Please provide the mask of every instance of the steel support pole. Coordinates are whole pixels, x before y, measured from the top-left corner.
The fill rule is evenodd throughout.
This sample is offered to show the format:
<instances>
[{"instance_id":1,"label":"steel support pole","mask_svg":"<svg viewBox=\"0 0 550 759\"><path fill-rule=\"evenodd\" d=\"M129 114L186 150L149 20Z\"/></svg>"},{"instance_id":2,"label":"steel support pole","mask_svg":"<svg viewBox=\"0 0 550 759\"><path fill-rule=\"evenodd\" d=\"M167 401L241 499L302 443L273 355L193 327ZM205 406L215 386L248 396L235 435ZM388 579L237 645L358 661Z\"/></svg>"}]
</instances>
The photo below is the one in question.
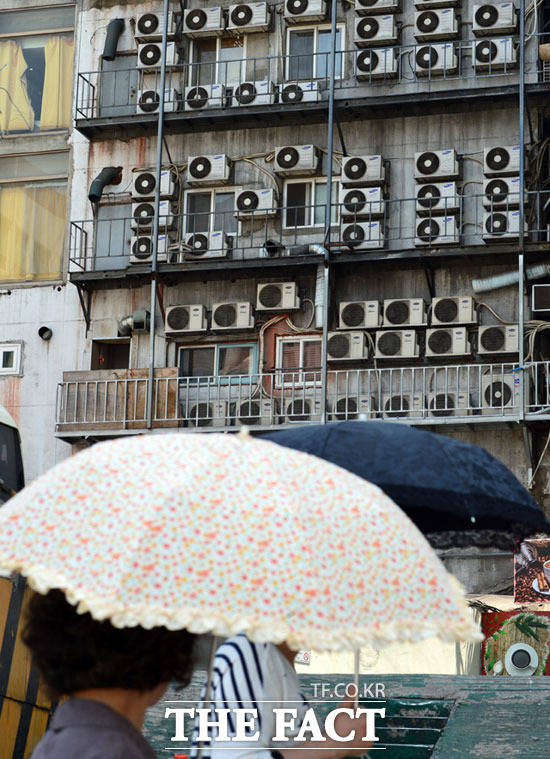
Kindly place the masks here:
<instances>
[{"instance_id":1,"label":"steel support pole","mask_svg":"<svg viewBox=\"0 0 550 759\"><path fill-rule=\"evenodd\" d=\"M151 287L150 310L149 379L147 389L147 429L151 429L153 424L154 375L155 353L155 324L156 302L158 244L160 199L160 179L162 162L164 127L164 106L166 63L167 30L169 7L169 0L164 0L163 11L163 24L160 71L160 97L157 132L156 181L152 235Z\"/></svg>"},{"instance_id":2,"label":"steel support pole","mask_svg":"<svg viewBox=\"0 0 550 759\"><path fill-rule=\"evenodd\" d=\"M519 84L519 146L520 150L519 181L520 202L519 207L519 234L518 267L518 336L519 364L522 368L524 364L524 291L525 280L524 275L524 256L525 214L524 204L525 190L525 137L524 133L525 123L525 0L520 0L520 12L519 35L520 39L519 54L520 79ZM519 413L520 421L524 421L526 412L525 403L525 391L526 383L525 372L529 369L520 369L518 374L520 399L519 404Z\"/></svg>"}]
</instances>

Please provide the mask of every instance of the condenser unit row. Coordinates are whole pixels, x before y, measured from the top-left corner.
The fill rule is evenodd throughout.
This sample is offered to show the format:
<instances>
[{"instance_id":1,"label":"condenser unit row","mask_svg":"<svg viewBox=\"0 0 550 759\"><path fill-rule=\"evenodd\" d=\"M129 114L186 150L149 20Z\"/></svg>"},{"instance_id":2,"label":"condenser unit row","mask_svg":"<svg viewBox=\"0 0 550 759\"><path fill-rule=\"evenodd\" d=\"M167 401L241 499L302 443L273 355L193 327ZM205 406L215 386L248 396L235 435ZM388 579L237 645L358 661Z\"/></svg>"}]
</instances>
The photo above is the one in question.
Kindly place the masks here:
<instances>
[{"instance_id":1,"label":"condenser unit row","mask_svg":"<svg viewBox=\"0 0 550 759\"><path fill-rule=\"evenodd\" d=\"M239 36L244 33L265 32L271 29L273 16L271 7L265 2L257 3L243 3L231 5L227 8L217 7L197 8L186 9L183 14L183 26L182 31L185 36L195 40L204 37L220 36L226 32Z\"/></svg>"},{"instance_id":2,"label":"condenser unit row","mask_svg":"<svg viewBox=\"0 0 550 759\"><path fill-rule=\"evenodd\" d=\"M477 315L475 299L470 296L444 296L432 299L429 310L424 300L420 298L394 299L385 299L381 304L378 300L364 301L344 301L339 304L339 316L338 329L375 329L381 327L392 327L427 326L429 319L431 326L454 325L472 325L477 324Z\"/></svg>"}]
</instances>

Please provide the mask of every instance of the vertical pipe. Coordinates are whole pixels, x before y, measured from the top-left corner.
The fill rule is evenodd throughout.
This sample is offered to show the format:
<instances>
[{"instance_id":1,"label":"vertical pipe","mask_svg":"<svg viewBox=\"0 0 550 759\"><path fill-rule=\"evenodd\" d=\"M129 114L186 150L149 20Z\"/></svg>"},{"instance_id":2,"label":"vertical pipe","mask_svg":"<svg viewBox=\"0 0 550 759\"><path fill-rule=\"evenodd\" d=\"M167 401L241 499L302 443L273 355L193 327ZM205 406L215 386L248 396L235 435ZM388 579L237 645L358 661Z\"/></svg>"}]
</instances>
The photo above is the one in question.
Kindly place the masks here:
<instances>
[{"instance_id":1,"label":"vertical pipe","mask_svg":"<svg viewBox=\"0 0 550 759\"><path fill-rule=\"evenodd\" d=\"M519 191L520 195L519 214L519 240L518 273L518 336L519 366L522 367L524 362L524 234L525 216L524 211L525 183L525 145L524 130L525 108L525 0L520 0L520 13L519 34L520 38L519 55L520 76L519 87L519 140L520 154ZM518 374L520 399L519 400L519 418L522 422L525 417L525 380L524 371L520 368Z\"/></svg>"},{"instance_id":2,"label":"vertical pipe","mask_svg":"<svg viewBox=\"0 0 550 759\"><path fill-rule=\"evenodd\" d=\"M158 242L160 197L160 178L162 163L164 117L164 98L166 67L167 30L169 6L169 0L164 0L161 62L160 71L160 97L158 118L157 139L156 173L157 181L155 191L153 227L152 234L151 288L150 311L149 379L147 389L147 429L151 429L153 420L153 389L155 354L155 326Z\"/></svg>"}]
</instances>

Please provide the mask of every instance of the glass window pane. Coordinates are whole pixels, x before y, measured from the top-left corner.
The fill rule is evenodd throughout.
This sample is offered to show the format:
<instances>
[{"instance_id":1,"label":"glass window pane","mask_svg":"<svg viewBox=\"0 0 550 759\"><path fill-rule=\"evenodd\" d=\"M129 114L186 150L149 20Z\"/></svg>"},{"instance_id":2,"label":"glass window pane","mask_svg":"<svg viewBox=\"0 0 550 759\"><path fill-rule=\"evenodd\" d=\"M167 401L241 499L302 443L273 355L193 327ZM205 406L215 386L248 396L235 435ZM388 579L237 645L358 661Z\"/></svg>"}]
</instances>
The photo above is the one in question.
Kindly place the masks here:
<instances>
[{"instance_id":1,"label":"glass window pane","mask_svg":"<svg viewBox=\"0 0 550 759\"><path fill-rule=\"evenodd\" d=\"M286 186L286 204L285 227L291 227L306 226L309 221L310 215L310 183L291 183Z\"/></svg>"},{"instance_id":2,"label":"glass window pane","mask_svg":"<svg viewBox=\"0 0 550 759\"><path fill-rule=\"evenodd\" d=\"M285 371L295 370L300 368L301 361L300 354L301 354L300 347L300 341L286 341L282 343L281 356L281 363L280 368Z\"/></svg>"},{"instance_id":3,"label":"glass window pane","mask_svg":"<svg viewBox=\"0 0 550 759\"><path fill-rule=\"evenodd\" d=\"M313 70L314 31L292 31L289 36L289 54L287 78L290 80L297 80L312 79L314 75Z\"/></svg>"},{"instance_id":4,"label":"glass window pane","mask_svg":"<svg viewBox=\"0 0 550 759\"><path fill-rule=\"evenodd\" d=\"M2 368L6 369L7 368L14 368L15 362L15 351L3 349L5 350L2 353Z\"/></svg>"},{"instance_id":5,"label":"glass window pane","mask_svg":"<svg viewBox=\"0 0 550 759\"><path fill-rule=\"evenodd\" d=\"M215 347L203 347L201 348L184 348L180 350L180 376L185 377L199 377L212 376L214 373L214 365Z\"/></svg>"},{"instance_id":6,"label":"glass window pane","mask_svg":"<svg viewBox=\"0 0 550 759\"><path fill-rule=\"evenodd\" d=\"M202 85L207 85L215 83L216 69L216 55L217 43L216 38L208 38L206 39L193 41L193 64L191 75L191 86Z\"/></svg>"},{"instance_id":7,"label":"glass window pane","mask_svg":"<svg viewBox=\"0 0 550 759\"><path fill-rule=\"evenodd\" d=\"M314 212L314 223L317 225L321 225L325 223L326 203L326 190L327 186L326 182L319 182L314 185L315 189ZM331 223L335 223L337 219L338 201L338 185L335 181L332 186L331 207Z\"/></svg>"},{"instance_id":8,"label":"glass window pane","mask_svg":"<svg viewBox=\"0 0 550 759\"><path fill-rule=\"evenodd\" d=\"M321 341L317 339L313 340L307 340L303 341L303 367L306 369L320 368L321 364Z\"/></svg>"},{"instance_id":9,"label":"glass window pane","mask_svg":"<svg viewBox=\"0 0 550 759\"><path fill-rule=\"evenodd\" d=\"M210 231L211 192L206 193L190 193L187 197L187 222L186 224L188 233L205 233Z\"/></svg>"},{"instance_id":10,"label":"glass window pane","mask_svg":"<svg viewBox=\"0 0 550 759\"><path fill-rule=\"evenodd\" d=\"M41 154L27 154L22 156L0 157L0 179L29 178L34 178L45 177L55 175L64 175L68 174L68 152L59 152L61 153Z\"/></svg>"},{"instance_id":11,"label":"glass window pane","mask_svg":"<svg viewBox=\"0 0 550 759\"><path fill-rule=\"evenodd\" d=\"M234 192L228 193L215 193L215 200L214 226L212 231L222 231L228 234L233 234L237 232L237 220L234 215Z\"/></svg>"},{"instance_id":12,"label":"glass window pane","mask_svg":"<svg viewBox=\"0 0 550 759\"><path fill-rule=\"evenodd\" d=\"M328 76L329 64L329 57L331 50L331 30L323 30L318 32L317 49L317 63L315 76L318 78L325 78ZM335 57L335 73L336 77L342 77L342 55L338 53ZM336 51L342 51L342 30L337 28L335 45Z\"/></svg>"},{"instance_id":13,"label":"glass window pane","mask_svg":"<svg viewBox=\"0 0 550 759\"><path fill-rule=\"evenodd\" d=\"M75 10L74 6L67 7L50 7L42 9L22 10L4 12L0 13L0 35L8 35L14 33L34 32L59 29L74 28Z\"/></svg>"},{"instance_id":14,"label":"glass window pane","mask_svg":"<svg viewBox=\"0 0 550 759\"><path fill-rule=\"evenodd\" d=\"M243 38L235 38L231 39L221 39L219 77L218 81L224 84L239 83L242 79L241 70L242 72L243 50Z\"/></svg>"},{"instance_id":15,"label":"glass window pane","mask_svg":"<svg viewBox=\"0 0 550 759\"><path fill-rule=\"evenodd\" d=\"M254 346L235 346L221 347L218 348L218 376L250 375L254 372L253 358L254 358Z\"/></svg>"}]
</instances>

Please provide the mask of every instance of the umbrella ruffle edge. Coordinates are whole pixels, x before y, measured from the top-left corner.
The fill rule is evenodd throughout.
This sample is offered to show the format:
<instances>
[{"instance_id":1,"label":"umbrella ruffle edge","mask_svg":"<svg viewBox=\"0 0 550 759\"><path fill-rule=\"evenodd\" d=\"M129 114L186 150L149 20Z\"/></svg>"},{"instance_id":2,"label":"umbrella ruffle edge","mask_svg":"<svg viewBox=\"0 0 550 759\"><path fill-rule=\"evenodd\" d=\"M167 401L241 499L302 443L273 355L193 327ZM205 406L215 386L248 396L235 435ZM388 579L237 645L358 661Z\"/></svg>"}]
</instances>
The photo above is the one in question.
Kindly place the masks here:
<instances>
[{"instance_id":1,"label":"umbrella ruffle edge","mask_svg":"<svg viewBox=\"0 0 550 759\"><path fill-rule=\"evenodd\" d=\"M186 629L195 634L211 634L222 637L229 637L244 631L249 639L255 642L286 643L292 649L313 649L320 652L351 650L366 645L382 648L396 642L418 642L435 636L444 642L481 642L484 637L472 618L458 618L451 624L446 620L421 623L417 620L397 620L382 626L360 626L332 632L320 631L314 628L297 631L278 619L255 621L245 616L229 616L222 611L214 612L209 608L184 608L169 610L163 608L140 605L127 606L98 596L84 599L82 588L76 588L59 573L39 567L23 568L0 560L0 569L22 574L34 590L42 594L54 589L60 589L71 604L77 607L78 614L89 612L96 621L109 620L113 626L119 628L141 626L146 629L163 626L170 630ZM449 575L452 599L460 607L466 605L463 588L453 575Z\"/></svg>"}]
</instances>

